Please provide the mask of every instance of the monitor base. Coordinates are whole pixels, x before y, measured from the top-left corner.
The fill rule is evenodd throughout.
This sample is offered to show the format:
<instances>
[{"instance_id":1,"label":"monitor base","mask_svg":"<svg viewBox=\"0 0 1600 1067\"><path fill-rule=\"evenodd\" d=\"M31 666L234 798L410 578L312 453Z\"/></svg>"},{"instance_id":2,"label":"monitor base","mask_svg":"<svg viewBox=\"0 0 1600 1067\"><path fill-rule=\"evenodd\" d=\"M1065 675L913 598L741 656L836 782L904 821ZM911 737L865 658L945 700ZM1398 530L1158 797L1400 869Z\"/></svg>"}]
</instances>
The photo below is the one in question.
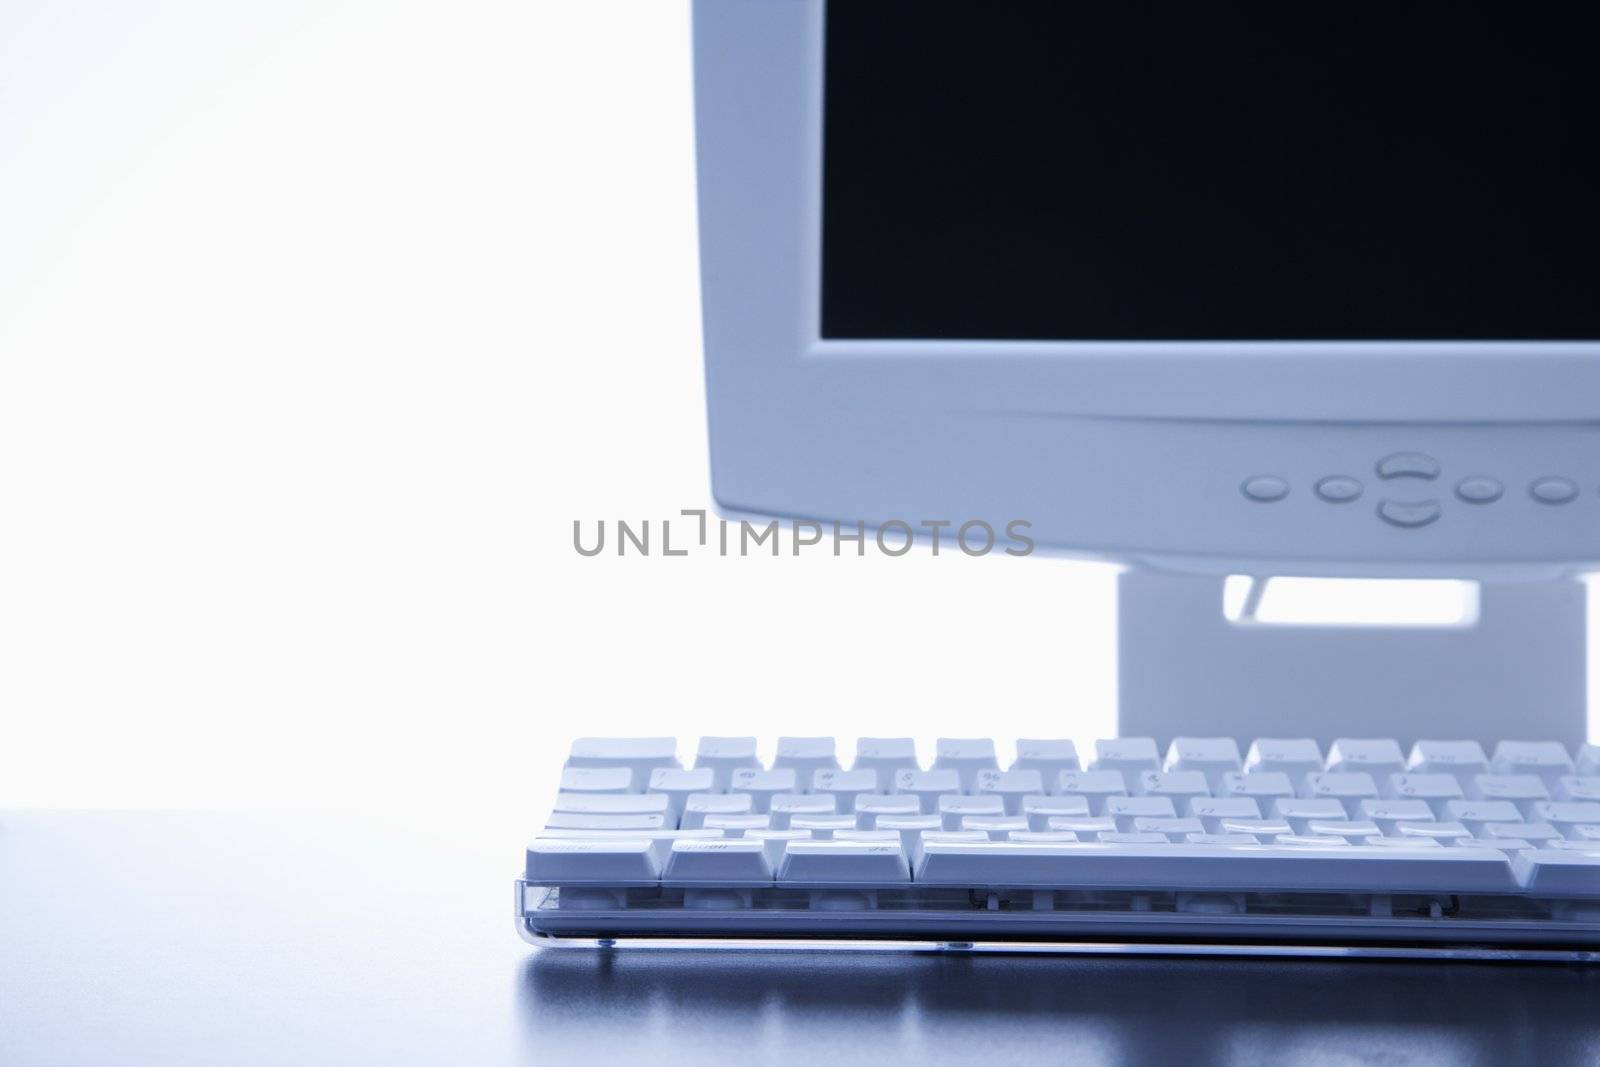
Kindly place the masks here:
<instances>
[{"instance_id":1,"label":"monitor base","mask_svg":"<svg viewBox=\"0 0 1600 1067\"><path fill-rule=\"evenodd\" d=\"M1421 739L1476 739L1489 748L1501 738L1560 741L1572 748L1587 737L1587 589L1580 579L1481 582L1477 622L1458 626L1279 625L1223 616L1223 578L1169 573L1134 568L1119 576L1119 733L1123 736L1230 736L1245 744L1255 737L1313 737L1325 746L1337 737L1393 737L1405 742Z\"/></svg>"}]
</instances>

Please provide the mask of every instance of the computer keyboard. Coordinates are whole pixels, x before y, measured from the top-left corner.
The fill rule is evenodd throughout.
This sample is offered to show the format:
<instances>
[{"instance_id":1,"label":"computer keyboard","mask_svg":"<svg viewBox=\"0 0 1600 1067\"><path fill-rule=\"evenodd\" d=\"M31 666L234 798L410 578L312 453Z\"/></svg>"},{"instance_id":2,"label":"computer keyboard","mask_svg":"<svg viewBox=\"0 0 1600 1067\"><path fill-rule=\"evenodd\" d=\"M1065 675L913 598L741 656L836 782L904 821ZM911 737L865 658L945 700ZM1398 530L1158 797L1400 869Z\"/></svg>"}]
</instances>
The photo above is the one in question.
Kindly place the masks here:
<instances>
[{"instance_id":1,"label":"computer keyboard","mask_svg":"<svg viewBox=\"0 0 1600 1067\"><path fill-rule=\"evenodd\" d=\"M1555 957L1600 960L1600 746L1572 752L1556 742L1503 741L1489 753L1475 741L1339 739L1326 749L1306 739L1258 739L1243 748L1230 738L1176 738L1163 749L1148 737L1101 740L1081 755L1070 740L1019 740L1009 762L990 739L939 739L927 765L910 738L862 738L846 760L832 738L779 737L771 762L760 760L755 737L705 737L685 769L674 738L582 738L572 745L552 811L528 847L516 897L519 928L528 940L613 944L642 939L714 939L736 942L877 942L911 947Z\"/></svg>"}]
</instances>

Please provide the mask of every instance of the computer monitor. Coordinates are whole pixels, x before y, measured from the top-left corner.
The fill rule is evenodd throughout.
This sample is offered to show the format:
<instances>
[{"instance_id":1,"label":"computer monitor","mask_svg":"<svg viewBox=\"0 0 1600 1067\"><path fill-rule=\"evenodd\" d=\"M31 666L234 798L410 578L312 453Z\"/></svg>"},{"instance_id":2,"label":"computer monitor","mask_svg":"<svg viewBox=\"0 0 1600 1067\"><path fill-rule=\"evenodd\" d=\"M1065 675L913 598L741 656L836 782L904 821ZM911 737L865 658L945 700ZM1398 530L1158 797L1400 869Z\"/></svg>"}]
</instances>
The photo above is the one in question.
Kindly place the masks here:
<instances>
[{"instance_id":1,"label":"computer monitor","mask_svg":"<svg viewBox=\"0 0 1600 1067\"><path fill-rule=\"evenodd\" d=\"M1554 577L1600 561L1600 141L1592 133L1600 107L1600 8L1563 4L1420 2L1285 4L1264 0L1080 3L1069 0L696 0L694 37L704 322L714 496L724 510L844 522L1027 521L1038 547L1191 574Z\"/></svg>"}]
</instances>

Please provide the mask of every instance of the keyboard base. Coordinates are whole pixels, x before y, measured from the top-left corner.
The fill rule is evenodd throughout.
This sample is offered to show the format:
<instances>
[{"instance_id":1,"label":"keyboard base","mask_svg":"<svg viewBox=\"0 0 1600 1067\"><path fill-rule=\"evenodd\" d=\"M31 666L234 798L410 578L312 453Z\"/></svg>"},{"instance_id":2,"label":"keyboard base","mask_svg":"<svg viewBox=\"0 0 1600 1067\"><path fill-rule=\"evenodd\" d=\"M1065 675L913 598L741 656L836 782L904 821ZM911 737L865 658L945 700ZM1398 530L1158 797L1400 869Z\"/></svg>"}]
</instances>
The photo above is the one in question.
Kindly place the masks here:
<instances>
[{"instance_id":1,"label":"keyboard base","mask_svg":"<svg viewBox=\"0 0 1600 1067\"><path fill-rule=\"evenodd\" d=\"M1600 923L1556 920L1251 914L1209 915L1127 911L886 910L835 911L806 909L560 908L556 893L518 880L516 887L517 928L524 940L536 945L598 948L693 945L722 948L847 948L928 952L1040 952L1065 954L1411 958L1550 961L1600 963Z\"/></svg>"}]
</instances>

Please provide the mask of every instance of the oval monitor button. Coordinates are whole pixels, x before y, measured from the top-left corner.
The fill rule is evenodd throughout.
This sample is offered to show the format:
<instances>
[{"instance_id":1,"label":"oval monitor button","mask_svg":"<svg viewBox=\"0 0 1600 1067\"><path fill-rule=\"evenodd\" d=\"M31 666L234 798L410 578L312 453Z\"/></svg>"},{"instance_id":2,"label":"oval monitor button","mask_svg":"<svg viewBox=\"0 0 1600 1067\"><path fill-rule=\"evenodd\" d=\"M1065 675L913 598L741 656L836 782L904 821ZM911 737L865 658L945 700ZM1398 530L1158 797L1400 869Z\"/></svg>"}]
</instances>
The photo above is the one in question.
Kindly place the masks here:
<instances>
[{"instance_id":1,"label":"oval monitor button","mask_svg":"<svg viewBox=\"0 0 1600 1067\"><path fill-rule=\"evenodd\" d=\"M1537 479L1530 486L1530 494L1537 500L1543 503L1555 505L1568 503L1578 495L1578 487L1572 480L1562 477L1550 476Z\"/></svg>"},{"instance_id":2,"label":"oval monitor button","mask_svg":"<svg viewBox=\"0 0 1600 1067\"><path fill-rule=\"evenodd\" d=\"M1462 501L1474 504L1488 504L1497 500L1503 495L1503 486L1495 479L1485 476L1470 476L1460 480L1456 486L1456 494Z\"/></svg>"},{"instance_id":3,"label":"oval monitor button","mask_svg":"<svg viewBox=\"0 0 1600 1067\"><path fill-rule=\"evenodd\" d=\"M1248 479L1241 485L1241 491L1248 499L1258 502L1272 502L1283 499L1289 493L1289 486L1286 480L1275 476L1259 475Z\"/></svg>"},{"instance_id":4,"label":"oval monitor button","mask_svg":"<svg viewBox=\"0 0 1600 1067\"><path fill-rule=\"evenodd\" d=\"M1363 486L1357 479L1346 476L1330 476L1320 480L1315 487L1316 494L1325 501L1332 503L1343 503L1356 500L1362 494Z\"/></svg>"}]
</instances>

